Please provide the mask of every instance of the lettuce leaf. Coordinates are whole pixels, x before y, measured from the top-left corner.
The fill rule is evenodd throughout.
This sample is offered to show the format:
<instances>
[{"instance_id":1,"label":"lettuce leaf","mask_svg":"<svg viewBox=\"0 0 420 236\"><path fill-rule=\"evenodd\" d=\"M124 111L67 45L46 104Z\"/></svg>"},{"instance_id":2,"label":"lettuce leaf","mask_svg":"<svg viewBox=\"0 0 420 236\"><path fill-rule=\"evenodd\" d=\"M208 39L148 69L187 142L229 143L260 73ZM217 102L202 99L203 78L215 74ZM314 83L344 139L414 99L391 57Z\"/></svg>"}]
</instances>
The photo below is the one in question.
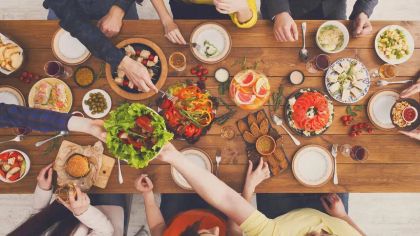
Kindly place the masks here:
<instances>
[{"instance_id":1,"label":"lettuce leaf","mask_svg":"<svg viewBox=\"0 0 420 236\"><path fill-rule=\"evenodd\" d=\"M122 105L110 113L110 117L105 122L104 126L107 131L106 143L108 148L113 155L120 159L127 161L129 165L137 169L146 167L151 160L158 154L163 145L173 139L174 135L166 130L164 119L150 108L140 103L135 103L129 104L127 103ZM142 147L140 151L135 150L131 144L124 144L118 136L118 133L123 130L127 130L134 127L136 118L142 115L149 115L151 118L151 122L154 129L153 134L157 141L155 145L150 149Z\"/></svg>"}]
</instances>

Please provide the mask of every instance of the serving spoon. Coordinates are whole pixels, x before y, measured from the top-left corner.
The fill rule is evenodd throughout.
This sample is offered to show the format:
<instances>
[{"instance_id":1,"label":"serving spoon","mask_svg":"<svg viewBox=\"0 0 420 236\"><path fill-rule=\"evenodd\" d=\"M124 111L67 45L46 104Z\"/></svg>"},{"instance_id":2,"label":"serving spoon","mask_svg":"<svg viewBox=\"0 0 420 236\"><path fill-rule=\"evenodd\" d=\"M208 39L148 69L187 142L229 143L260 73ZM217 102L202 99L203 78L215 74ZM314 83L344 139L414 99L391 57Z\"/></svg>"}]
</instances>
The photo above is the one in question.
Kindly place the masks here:
<instances>
[{"instance_id":1,"label":"serving spoon","mask_svg":"<svg viewBox=\"0 0 420 236\"><path fill-rule=\"evenodd\" d=\"M302 35L303 43L303 47L300 49L299 54L300 59L304 62L307 61L308 57L309 57L308 52L308 50L306 48L306 42L305 38L306 32L306 26L307 26L306 22L303 22L301 28L302 26Z\"/></svg>"},{"instance_id":2,"label":"serving spoon","mask_svg":"<svg viewBox=\"0 0 420 236\"><path fill-rule=\"evenodd\" d=\"M1 140L0 144L2 144L10 142L19 142L23 140L23 136L25 135L17 135L16 137L10 140L2 141Z\"/></svg>"},{"instance_id":3,"label":"serving spoon","mask_svg":"<svg viewBox=\"0 0 420 236\"><path fill-rule=\"evenodd\" d=\"M295 145L299 146L301 144L299 140L294 137L286 128L283 124L283 120L279 117L277 115L273 114L272 117L272 119L276 125L281 126L287 133L295 144Z\"/></svg>"},{"instance_id":4,"label":"serving spoon","mask_svg":"<svg viewBox=\"0 0 420 236\"><path fill-rule=\"evenodd\" d=\"M62 136L68 135L70 133L67 131L60 131L58 135L57 133L57 135L42 141L40 141L36 143L35 144L36 147L38 147L52 140Z\"/></svg>"}]
</instances>

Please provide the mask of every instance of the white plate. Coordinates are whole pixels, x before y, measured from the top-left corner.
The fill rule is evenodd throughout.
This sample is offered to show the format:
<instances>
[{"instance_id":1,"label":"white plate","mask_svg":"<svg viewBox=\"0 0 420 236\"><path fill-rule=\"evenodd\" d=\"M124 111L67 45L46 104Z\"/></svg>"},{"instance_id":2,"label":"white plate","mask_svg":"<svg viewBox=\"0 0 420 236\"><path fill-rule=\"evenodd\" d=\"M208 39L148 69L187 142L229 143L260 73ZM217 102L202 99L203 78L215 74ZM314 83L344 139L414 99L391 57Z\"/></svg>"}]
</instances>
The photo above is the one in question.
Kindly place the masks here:
<instances>
[{"instance_id":1,"label":"white plate","mask_svg":"<svg viewBox=\"0 0 420 236\"><path fill-rule=\"evenodd\" d=\"M194 163L196 166L204 171L207 171L212 172L212 164L210 158L207 153L199 149L193 148L188 148L181 151L181 152L185 158ZM193 190L193 189L186 179L173 167L171 167L171 174L173 179L177 185L184 189L189 190Z\"/></svg>"},{"instance_id":2,"label":"white plate","mask_svg":"<svg viewBox=\"0 0 420 236\"><path fill-rule=\"evenodd\" d=\"M308 187L318 187L323 185L329 181L332 176L334 167L332 157L328 151L324 148L320 146L316 145L309 145L300 149L295 155L293 159L292 167L293 173L296 179L302 184Z\"/></svg>"},{"instance_id":3,"label":"white plate","mask_svg":"<svg viewBox=\"0 0 420 236\"><path fill-rule=\"evenodd\" d=\"M355 103L360 100L365 96L367 95L371 84L369 71L363 63L353 58L341 58L332 63L329 67L325 75L325 85L330 96L337 101L341 103L347 104L351 104ZM336 64L341 64L342 61L348 61L349 63L356 62L360 64L364 75L364 80L363 78L362 82L367 85L363 91L359 90L362 94L358 97L354 97L353 95L350 95L350 100L346 101L342 100L342 93L335 93L333 94L330 89L330 88L332 84L328 82L328 78L332 73L339 74L333 70L335 69L333 69ZM352 89L353 85L351 85Z\"/></svg>"},{"instance_id":4,"label":"white plate","mask_svg":"<svg viewBox=\"0 0 420 236\"><path fill-rule=\"evenodd\" d=\"M64 29L60 28L54 36L52 43L52 48L55 56L61 61L66 64L74 65L81 64L89 58L90 54L89 50L76 38L72 37L69 32L65 31Z\"/></svg>"},{"instance_id":5,"label":"white plate","mask_svg":"<svg viewBox=\"0 0 420 236\"><path fill-rule=\"evenodd\" d=\"M0 86L0 103L15 105L25 106L25 100L23 96L19 90L13 87L9 86Z\"/></svg>"},{"instance_id":6,"label":"white plate","mask_svg":"<svg viewBox=\"0 0 420 236\"><path fill-rule=\"evenodd\" d=\"M324 52L334 54L332 53L337 53L343 51L347 46L349 42L349 33L345 25L338 21L326 21L328 22L324 22L318 29L316 35L316 42L318 47ZM318 36L322 27L327 26L327 25L331 25L335 26L342 32L344 37L343 40L344 40L342 45L341 48L338 49L334 51L329 51L323 48L322 47L319 43L318 40Z\"/></svg>"},{"instance_id":7,"label":"white plate","mask_svg":"<svg viewBox=\"0 0 420 236\"><path fill-rule=\"evenodd\" d=\"M375 38L375 42L374 44L377 55L385 62L389 64L400 64L405 62L410 59L413 54L415 46L413 37L409 31L403 27L398 25L390 25L382 28L377 34ZM388 58L382 53L378 50L378 40L383 32L389 29L397 29L401 30L404 34L406 38L409 49L409 54L399 59L390 59Z\"/></svg>"},{"instance_id":8,"label":"white plate","mask_svg":"<svg viewBox=\"0 0 420 236\"><path fill-rule=\"evenodd\" d=\"M390 115L392 107L398 99L400 95L396 92L391 90L383 90L374 94L370 99L368 105L368 110L369 118L371 122L380 128L385 129L391 129L395 128L392 122Z\"/></svg>"},{"instance_id":9,"label":"white plate","mask_svg":"<svg viewBox=\"0 0 420 236\"><path fill-rule=\"evenodd\" d=\"M94 89L92 90L91 90L85 94L82 100L82 106L83 110L86 114L88 116L92 118L97 119L105 117L110 111L112 105L112 101L110 96L106 91L99 89ZM89 95L93 93L99 93L103 94L107 104L107 108L104 112L100 113L92 114L93 113L89 110L89 106L85 104L85 101L89 99Z\"/></svg>"},{"instance_id":10,"label":"white plate","mask_svg":"<svg viewBox=\"0 0 420 236\"><path fill-rule=\"evenodd\" d=\"M70 87L62 80L55 78L52 77L48 78L44 78L36 82L32 87L29 93L28 98L28 106L32 108L36 108L50 110L58 112L67 113L71 110L73 100L73 96ZM38 87L44 82L48 83L54 87L59 85L59 84L63 85L66 95L66 102L67 102L64 106L60 108L57 104L51 104L51 98L49 102L49 103L44 105L36 104L35 103L35 96L37 95L38 91Z\"/></svg>"},{"instance_id":11,"label":"white plate","mask_svg":"<svg viewBox=\"0 0 420 236\"><path fill-rule=\"evenodd\" d=\"M15 149L9 149L2 151L0 154L5 153L3 152L8 152L15 151L20 153L24 157L26 164L26 168L24 173L20 178L15 181L11 181L5 178L3 178L0 174L0 180L6 183L14 183L18 182L22 179L28 174L30 167L30 160L28 155L22 151Z\"/></svg>"},{"instance_id":12,"label":"white plate","mask_svg":"<svg viewBox=\"0 0 420 236\"><path fill-rule=\"evenodd\" d=\"M199 44L200 51L195 48L191 47L192 52L195 57L199 60L205 63L213 64L221 61L227 57L230 51L232 43L231 39L229 34L224 27L216 23L204 23L195 28L191 35L190 42ZM218 53L210 57L207 57L204 52L205 48L203 42L207 40L212 44L218 49Z\"/></svg>"}]
</instances>

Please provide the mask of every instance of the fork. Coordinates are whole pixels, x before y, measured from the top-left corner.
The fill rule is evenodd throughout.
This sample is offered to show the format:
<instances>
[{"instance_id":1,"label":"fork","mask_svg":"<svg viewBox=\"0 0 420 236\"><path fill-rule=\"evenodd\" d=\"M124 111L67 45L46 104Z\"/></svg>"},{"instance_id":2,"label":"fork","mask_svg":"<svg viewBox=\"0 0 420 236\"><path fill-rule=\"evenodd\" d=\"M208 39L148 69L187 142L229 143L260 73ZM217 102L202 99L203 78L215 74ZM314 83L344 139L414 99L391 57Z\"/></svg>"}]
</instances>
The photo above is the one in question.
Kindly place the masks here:
<instances>
[{"instance_id":1,"label":"fork","mask_svg":"<svg viewBox=\"0 0 420 236\"><path fill-rule=\"evenodd\" d=\"M219 166L222 159L221 154L221 153L220 149L217 149L216 154L216 176L219 177Z\"/></svg>"},{"instance_id":2,"label":"fork","mask_svg":"<svg viewBox=\"0 0 420 236\"><path fill-rule=\"evenodd\" d=\"M338 181L337 168L337 154L338 144L333 144L331 149L331 153L334 158L334 170L333 183L336 185L338 185Z\"/></svg>"},{"instance_id":3,"label":"fork","mask_svg":"<svg viewBox=\"0 0 420 236\"><path fill-rule=\"evenodd\" d=\"M173 101L177 98L174 96L173 96L170 94L162 90L159 90L159 92L163 94L165 96L171 101Z\"/></svg>"},{"instance_id":4,"label":"fork","mask_svg":"<svg viewBox=\"0 0 420 236\"><path fill-rule=\"evenodd\" d=\"M23 140L23 136L25 135L20 135L22 134L18 135L14 138L10 140L2 141L0 143L1 144L9 142L19 142Z\"/></svg>"}]
</instances>

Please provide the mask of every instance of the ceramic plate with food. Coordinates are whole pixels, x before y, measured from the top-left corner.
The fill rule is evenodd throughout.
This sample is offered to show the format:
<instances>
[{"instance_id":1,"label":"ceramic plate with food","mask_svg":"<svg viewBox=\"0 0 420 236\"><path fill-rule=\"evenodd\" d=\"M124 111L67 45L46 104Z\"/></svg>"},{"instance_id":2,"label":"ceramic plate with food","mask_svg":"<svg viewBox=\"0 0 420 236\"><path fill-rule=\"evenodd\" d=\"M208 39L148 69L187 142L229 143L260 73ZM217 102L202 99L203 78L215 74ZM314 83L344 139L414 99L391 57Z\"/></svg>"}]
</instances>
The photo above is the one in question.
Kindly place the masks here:
<instances>
[{"instance_id":1,"label":"ceramic plate with food","mask_svg":"<svg viewBox=\"0 0 420 236\"><path fill-rule=\"evenodd\" d=\"M29 171L30 165L30 160L26 153L19 150L13 149L9 149L0 153L0 180L6 183L13 183L17 182L26 176Z\"/></svg>"},{"instance_id":2,"label":"ceramic plate with food","mask_svg":"<svg viewBox=\"0 0 420 236\"><path fill-rule=\"evenodd\" d=\"M191 48L193 55L199 60L205 63L212 64L219 62L225 59L228 55L232 46L232 43L230 35L227 31L222 25L215 23L205 23L196 27L192 33L190 38ZM195 48L191 45L196 44Z\"/></svg>"},{"instance_id":3,"label":"ceramic plate with food","mask_svg":"<svg viewBox=\"0 0 420 236\"><path fill-rule=\"evenodd\" d=\"M23 51L23 49L16 43L4 35L0 33L0 73L7 75L9 75L16 71L20 68L23 63L24 56Z\"/></svg>"},{"instance_id":4,"label":"ceramic plate with food","mask_svg":"<svg viewBox=\"0 0 420 236\"><path fill-rule=\"evenodd\" d=\"M409 31L403 27L398 25L389 25L381 29L377 34L375 38L375 50L377 54L381 59L387 63L392 64L400 64L405 62L410 59L414 51L415 46L413 37Z\"/></svg>"},{"instance_id":5,"label":"ceramic plate with food","mask_svg":"<svg viewBox=\"0 0 420 236\"><path fill-rule=\"evenodd\" d=\"M29 93L28 98L28 103L29 107L49 110L66 113L70 111L72 106L73 98L71 91L68 85L63 81L59 79L55 78L44 78L35 83L32 87Z\"/></svg>"},{"instance_id":6,"label":"ceramic plate with food","mask_svg":"<svg viewBox=\"0 0 420 236\"><path fill-rule=\"evenodd\" d=\"M394 104L399 99L399 95L396 91L390 90L381 90L376 93L370 98L367 109L369 118L373 125L374 125L378 128L383 129L393 129L395 128L389 115Z\"/></svg>"},{"instance_id":7,"label":"ceramic plate with food","mask_svg":"<svg viewBox=\"0 0 420 236\"><path fill-rule=\"evenodd\" d=\"M173 138L173 134L166 130L165 121L159 114L152 109L140 103L127 103L122 105L115 110L111 112L109 117L105 122L104 126L107 131L106 143L109 150L115 157L127 161L129 165L135 168L143 168L147 166L150 161L156 157L163 146Z\"/></svg>"},{"instance_id":8,"label":"ceramic plate with food","mask_svg":"<svg viewBox=\"0 0 420 236\"><path fill-rule=\"evenodd\" d=\"M184 138L190 143L194 143L202 136L206 134L212 123L216 115L216 101L208 91L194 83L186 82L178 83L171 86L167 89L166 94L157 101L159 109L158 110L165 120L167 128L175 134L179 138Z\"/></svg>"},{"instance_id":9,"label":"ceramic plate with food","mask_svg":"<svg viewBox=\"0 0 420 236\"><path fill-rule=\"evenodd\" d=\"M212 173L213 166L210 157L207 153L200 149L194 148L187 148L187 149L180 150L183 155L183 157L194 163L195 165L203 171L207 171L211 173ZM186 179L172 166L171 169L171 174L174 181L178 186L184 189L189 190L193 190L193 189Z\"/></svg>"},{"instance_id":10,"label":"ceramic plate with food","mask_svg":"<svg viewBox=\"0 0 420 236\"><path fill-rule=\"evenodd\" d=\"M309 88L305 88L297 91L290 96L288 98L286 102L285 111L287 123L291 129L295 131L297 134L308 137L320 135L328 129L332 123L334 116L334 109L332 101L325 95L316 89Z\"/></svg>"},{"instance_id":11,"label":"ceramic plate with food","mask_svg":"<svg viewBox=\"0 0 420 236\"><path fill-rule=\"evenodd\" d=\"M261 107L269 100L271 92L270 89L270 84L268 78L262 73L258 72L254 70L243 70L235 75L231 82L230 87L230 96L237 106L243 109L248 110L253 110L257 109Z\"/></svg>"},{"instance_id":12,"label":"ceramic plate with food","mask_svg":"<svg viewBox=\"0 0 420 236\"><path fill-rule=\"evenodd\" d=\"M167 63L165 55L159 46L153 42L149 40L141 38L126 39L115 46L120 49L125 55L145 66L150 76L152 81L159 90L162 87L166 80L168 69ZM108 82L113 90L122 97L132 100L143 100L156 94L152 91L145 93L140 91L128 78L123 71L116 68L113 68L107 63L105 71Z\"/></svg>"},{"instance_id":13,"label":"ceramic plate with food","mask_svg":"<svg viewBox=\"0 0 420 236\"><path fill-rule=\"evenodd\" d=\"M316 36L316 42L319 48L323 51L327 53L337 53L343 51L346 47L349 41L349 33L347 29L341 22L337 21L327 21L321 25L318 29Z\"/></svg>"},{"instance_id":14,"label":"ceramic plate with food","mask_svg":"<svg viewBox=\"0 0 420 236\"><path fill-rule=\"evenodd\" d=\"M86 61L91 55L89 51L78 39L71 36L69 32L61 28L55 33L52 42L52 46L53 52L56 58L62 62L66 64L73 65L77 65L82 63Z\"/></svg>"},{"instance_id":15,"label":"ceramic plate with food","mask_svg":"<svg viewBox=\"0 0 420 236\"><path fill-rule=\"evenodd\" d=\"M100 89L93 89L86 93L83 98L82 103L83 111L90 117L96 119L102 118L106 116L109 112L111 108L112 104L111 98L109 94L105 91Z\"/></svg>"},{"instance_id":16,"label":"ceramic plate with food","mask_svg":"<svg viewBox=\"0 0 420 236\"><path fill-rule=\"evenodd\" d=\"M333 158L328 151L324 148L320 146L316 145L308 145L298 150L293 159L292 166L293 173L295 177L299 182L305 186L310 187L319 187L327 183L331 178L333 174L334 168Z\"/></svg>"},{"instance_id":17,"label":"ceramic plate with food","mask_svg":"<svg viewBox=\"0 0 420 236\"><path fill-rule=\"evenodd\" d=\"M368 71L364 64L357 60L352 58L343 58L334 62L329 68L326 73L325 78L325 85L329 94L337 101L343 103L347 104L351 104L356 102L362 99L368 93L370 86L370 76Z\"/></svg>"},{"instance_id":18,"label":"ceramic plate with food","mask_svg":"<svg viewBox=\"0 0 420 236\"><path fill-rule=\"evenodd\" d=\"M392 107L390 114L392 122L398 129L406 131L410 131L416 129L420 124L420 115L419 117L420 109L420 104L414 99L407 98L405 99L401 99L395 102L395 103Z\"/></svg>"},{"instance_id":19,"label":"ceramic plate with food","mask_svg":"<svg viewBox=\"0 0 420 236\"><path fill-rule=\"evenodd\" d=\"M25 106L25 99L21 92L17 89L13 87L4 85L1 85L0 88L0 103L10 104L15 105Z\"/></svg>"}]
</instances>

